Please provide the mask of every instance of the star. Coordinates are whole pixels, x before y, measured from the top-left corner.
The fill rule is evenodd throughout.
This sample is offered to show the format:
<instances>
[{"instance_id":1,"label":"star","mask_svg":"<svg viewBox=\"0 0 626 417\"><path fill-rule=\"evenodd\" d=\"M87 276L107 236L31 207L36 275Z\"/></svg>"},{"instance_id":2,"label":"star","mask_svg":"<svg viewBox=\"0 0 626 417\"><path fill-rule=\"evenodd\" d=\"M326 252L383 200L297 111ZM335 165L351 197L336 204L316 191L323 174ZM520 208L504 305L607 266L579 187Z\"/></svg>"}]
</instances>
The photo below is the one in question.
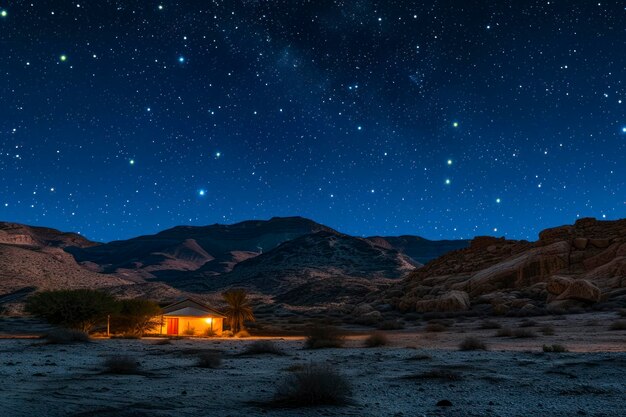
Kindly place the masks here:
<instances>
[{"instance_id":1,"label":"star","mask_svg":"<svg viewBox=\"0 0 626 417\"><path fill-rule=\"evenodd\" d=\"M206 190L202 189L198 190L198 194L201 198L202 197L206 195Z\"/></svg>"},{"instance_id":2,"label":"star","mask_svg":"<svg viewBox=\"0 0 626 417\"><path fill-rule=\"evenodd\" d=\"M181 56L178 57L178 62L182 64L183 63L186 61L185 57Z\"/></svg>"},{"instance_id":3,"label":"star","mask_svg":"<svg viewBox=\"0 0 626 417\"><path fill-rule=\"evenodd\" d=\"M496 203L500 203L501 201L501 199L500 198L496 198Z\"/></svg>"},{"instance_id":4,"label":"star","mask_svg":"<svg viewBox=\"0 0 626 417\"><path fill-rule=\"evenodd\" d=\"M216 159L217 158L220 158L221 156L221 152L217 151L215 154Z\"/></svg>"},{"instance_id":5,"label":"star","mask_svg":"<svg viewBox=\"0 0 626 417\"><path fill-rule=\"evenodd\" d=\"M621 133L626 133L626 126L625 126L623 127L622 127L621 131L623 132Z\"/></svg>"},{"instance_id":6,"label":"star","mask_svg":"<svg viewBox=\"0 0 626 417\"><path fill-rule=\"evenodd\" d=\"M459 123L455 121L456 122L452 122L454 123L452 124L454 128L457 128L459 125Z\"/></svg>"},{"instance_id":7,"label":"star","mask_svg":"<svg viewBox=\"0 0 626 417\"><path fill-rule=\"evenodd\" d=\"M2 17L6 17L8 14L9 13L5 10L1 10L3 11L0 11L0 16Z\"/></svg>"},{"instance_id":8,"label":"star","mask_svg":"<svg viewBox=\"0 0 626 417\"><path fill-rule=\"evenodd\" d=\"M65 62L67 60L67 56L65 54L61 54L63 55L60 55L59 59L61 60L59 61Z\"/></svg>"},{"instance_id":9,"label":"star","mask_svg":"<svg viewBox=\"0 0 626 417\"><path fill-rule=\"evenodd\" d=\"M446 185L450 185L451 184L451 180L450 179L446 179L445 182Z\"/></svg>"},{"instance_id":10,"label":"star","mask_svg":"<svg viewBox=\"0 0 626 417\"><path fill-rule=\"evenodd\" d=\"M453 161L450 159L447 160L447 165L452 165Z\"/></svg>"},{"instance_id":11,"label":"star","mask_svg":"<svg viewBox=\"0 0 626 417\"><path fill-rule=\"evenodd\" d=\"M134 165L135 164L135 160L134 159L130 159L129 162L130 165Z\"/></svg>"}]
</instances>

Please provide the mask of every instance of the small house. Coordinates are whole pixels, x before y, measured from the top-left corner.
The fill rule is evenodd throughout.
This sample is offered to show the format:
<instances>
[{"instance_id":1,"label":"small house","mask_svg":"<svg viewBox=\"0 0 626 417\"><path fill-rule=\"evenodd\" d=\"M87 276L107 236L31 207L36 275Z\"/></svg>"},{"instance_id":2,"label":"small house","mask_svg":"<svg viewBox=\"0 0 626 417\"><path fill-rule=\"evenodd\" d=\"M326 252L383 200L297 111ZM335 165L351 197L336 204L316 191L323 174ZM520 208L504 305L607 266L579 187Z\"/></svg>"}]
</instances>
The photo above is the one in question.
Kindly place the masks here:
<instances>
[{"instance_id":1,"label":"small house","mask_svg":"<svg viewBox=\"0 0 626 417\"><path fill-rule=\"evenodd\" d=\"M163 312L160 329L160 334L165 335L209 336L222 336L224 315L212 308L199 301L189 298L187 298L169 305L163 308Z\"/></svg>"}]
</instances>

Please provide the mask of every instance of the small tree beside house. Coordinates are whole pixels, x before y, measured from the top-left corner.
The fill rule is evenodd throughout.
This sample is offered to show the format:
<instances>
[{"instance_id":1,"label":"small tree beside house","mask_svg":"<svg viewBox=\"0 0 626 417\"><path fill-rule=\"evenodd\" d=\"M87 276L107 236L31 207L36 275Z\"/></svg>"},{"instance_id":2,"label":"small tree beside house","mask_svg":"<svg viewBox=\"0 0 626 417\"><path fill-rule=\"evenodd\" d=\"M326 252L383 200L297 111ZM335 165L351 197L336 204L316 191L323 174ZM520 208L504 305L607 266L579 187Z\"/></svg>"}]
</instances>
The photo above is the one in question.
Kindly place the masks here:
<instances>
[{"instance_id":1,"label":"small tree beside house","mask_svg":"<svg viewBox=\"0 0 626 417\"><path fill-rule=\"evenodd\" d=\"M235 334L245 330L245 321L255 321L255 319L251 304L246 291L242 289L232 289L223 293L223 297L228 306L224 309L224 313L228 319L232 333Z\"/></svg>"}]
</instances>

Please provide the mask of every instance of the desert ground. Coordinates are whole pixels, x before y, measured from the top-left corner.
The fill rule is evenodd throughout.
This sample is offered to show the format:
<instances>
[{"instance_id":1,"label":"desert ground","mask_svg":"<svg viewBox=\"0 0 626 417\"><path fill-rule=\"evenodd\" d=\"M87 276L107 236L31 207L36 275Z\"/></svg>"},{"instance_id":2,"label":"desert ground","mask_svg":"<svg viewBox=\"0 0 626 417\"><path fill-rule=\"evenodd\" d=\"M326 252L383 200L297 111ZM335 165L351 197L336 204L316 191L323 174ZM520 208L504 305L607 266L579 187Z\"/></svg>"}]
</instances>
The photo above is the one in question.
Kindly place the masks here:
<instances>
[{"instance_id":1,"label":"desert ground","mask_svg":"<svg viewBox=\"0 0 626 417\"><path fill-rule=\"evenodd\" d=\"M505 328L524 329L523 337L495 337L498 330L476 318L447 321L436 331L427 331L427 322L386 333L390 343L382 347L366 348L363 343L371 328L351 328L343 348L303 350L303 337L269 337L285 355L241 355L248 346L263 338L229 339L95 339L90 342L62 345L45 344L43 340L12 332L20 322L0 320L0 413L6 417L20 416L318 416L626 416L626 330L608 330L611 324L619 319L615 313L592 313L564 316L489 319ZM273 399L276 387L291 370L311 363L325 364L345 376L352 386L352 402L345 406L309 408L277 408L264 405ZM103 363L109 356L126 354L141 364L137 375L123 375L104 372ZM487 345L488 351L459 351L458 344L467 336L475 336ZM196 367L199 354L208 352L218 353L222 363L215 368ZM543 353L543 344L559 344L569 349L568 353ZM444 408L436 404L446 399L452 404ZM31 326L33 332L44 330Z\"/></svg>"}]
</instances>

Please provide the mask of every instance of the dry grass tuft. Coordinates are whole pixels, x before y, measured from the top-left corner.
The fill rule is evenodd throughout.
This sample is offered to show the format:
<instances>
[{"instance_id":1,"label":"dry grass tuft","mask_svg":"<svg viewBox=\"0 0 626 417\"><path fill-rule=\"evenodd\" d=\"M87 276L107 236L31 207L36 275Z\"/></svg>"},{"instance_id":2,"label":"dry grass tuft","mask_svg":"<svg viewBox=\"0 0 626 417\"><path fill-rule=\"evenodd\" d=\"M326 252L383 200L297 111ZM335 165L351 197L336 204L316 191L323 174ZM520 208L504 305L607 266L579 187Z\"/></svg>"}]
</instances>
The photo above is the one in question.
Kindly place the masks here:
<instances>
[{"instance_id":1,"label":"dry grass tuft","mask_svg":"<svg viewBox=\"0 0 626 417\"><path fill-rule=\"evenodd\" d=\"M250 333L248 331L244 330L241 330L235 334L234 337L239 338L246 338L250 337Z\"/></svg>"},{"instance_id":2,"label":"dry grass tuft","mask_svg":"<svg viewBox=\"0 0 626 417\"><path fill-rule=\"evenodd\" d=\"M543 345L542 350L543 348L543 352L550 353L564 353L569 351L563 346L558 344L554 344L552 345Z\"/></svg>"},{"instance_id":3,"label":"dry grass tuft","mask_svg":"<svg viewBox=\"0 0 626 417\"><path fill-rule=\"evenodd\" d=\"M245 355L258 355L262 354L283 355L285 354L273 341L269 340L259 340L254 342L246 347L242 354Z\"/></svg>"},{"instance_id":4,"label":"dry grass tuft","mask_svg":"<svg viewBox=\"0 0 626 417\"><path fill-rule=\"evenodd\" d=\"M513 335L513 331L511 328L507 327L503 327L496 332L495 337L512 337Z\"/></svg>"},{"instance_id":5,"label":"dry grass tuft","mask_svg":"<svg viewBox=\"0 0 626 417\"><path fill-rule=\"evenodd\" d=\"M112 374L120 374L125 375L140 374L140 364L137 359L130 356L124 355L116 355L106 358L104 362L103 361L104 372Z\"/></svg>"},{"instance_id":6,"label":"dry grass tuft","mask_svg":"<svg viewBox=\"0 0 626 417\"><path fill-rule=\"evenodd\" d=\"M487 347L484 342L483 342L479 339L475 337L467 337L460 343L459 348L460 350L464 351L483 350L487 350Z\"/></svg>"},{"instance_id":7,"label":"dry grass tuft","mask_svg":"<svg viewBox=\"0 0 626 417\"><path fill-rule=\"evenodd\" d=\"M45 344L64 344L81 343L85 343L90 341L89 335L82 331L71 329L58 328L51 331L44 336L45 340Z\"/></svg>"},{"instance_id":8,"label":"dry grass tuft","mask_svg":"<svg viewBox=\"0 0 626 417\"><path fill-rule=\"evenodd\" d=\"M389 340L385 334L380 332L377 332L370 335L370 336L365 339L364 344L365 346L370 348L384 346L389 344Z\"/></svg>"},{"instance_id":9,"label":"dry grass tuft","mask_svg":"<svg viewBox=\"0 0 626 417\"><path fill-rule=\"evenodd\" d=\"M294 370L280 383L278 387L271 405L281 407L311 407L327 405L332 405L337 406L349 404L351 401L352 389L347 379L332 368L326 365L310 364Z\"/></svg>"},{"instance_id":10,"label":"dry grass tuft","mask_svg":"<svg viewBox=\"0 0 626 417\"><path fill-rule=\"evenodd\" d=\"M529 329L525 328L518 328L520 329L515 329L513 332L513 337L518 338L532 338L537 337L537 334L533 331Z\"/></svg>"},{"instance_id":11,"label":"dry grass tuft","mask_svg":"<svg viewBox=\"0 0 626 417\"><path fill-rule=\"evenodd\" d=\"M343 347L344 341L344 337L340 330L331 326L317 325L308 329L307 336L304 347L308 349L335 348Z\"/></svg>"},{"instance_id":12,"label":"dry grass tuft","mask_svg":"<svg viewBox=\"0 0 626 417\"><path fill-rule=\"evenodd\" d=\"M214 369L220 367L222 363L221 354L214 352L205 352L198 355L198 359L196 365L197 367Z\"/></svg>"}]
</instances>

